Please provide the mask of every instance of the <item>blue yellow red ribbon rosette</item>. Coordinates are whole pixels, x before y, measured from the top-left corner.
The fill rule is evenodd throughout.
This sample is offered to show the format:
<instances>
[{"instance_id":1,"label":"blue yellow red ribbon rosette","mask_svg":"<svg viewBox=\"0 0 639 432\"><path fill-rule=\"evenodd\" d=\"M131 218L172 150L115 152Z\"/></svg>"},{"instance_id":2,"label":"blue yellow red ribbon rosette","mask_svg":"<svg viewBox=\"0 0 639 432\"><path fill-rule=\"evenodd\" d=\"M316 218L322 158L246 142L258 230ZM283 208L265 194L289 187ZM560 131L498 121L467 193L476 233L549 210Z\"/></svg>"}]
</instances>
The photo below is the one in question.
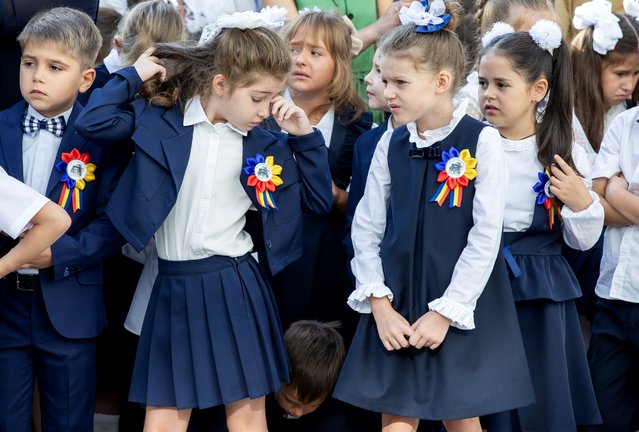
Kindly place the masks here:
<instances>
[{"instance_id":1,"label":"blue yellow red ribbon rosette","mask_svg":"<svg viewBox=\"0 0 639 432\"><path fill-rule=\"evenodd\" d=\"M556 220L561 218L558 205L549 189L551 185L550 180L550 174L547 169L543 172L539 172L538 175L539 181L532 186L533 190L537 193L536 202L537 205L543 205L548 213L548 220L550 229L552 229Z\"/></svg>"},{"instance_id":2,"label":"blue yellow red ribbon rosette","mask_svg":"<svg viewBox=\"0 0 639 432\"><path fill-rule=\"evenodd\" d=\"M450 196L449 204L449 208L460 207L462 203L462 198L463 188L468 186L470 180L476 179L477 174L476 167L477 163L476 159L472 157L469 150L465 149L460 152L454 147L450 147L450 150L442 152L442 160L434 165L440 171L437 178L437 182L441 183L435 194L431 197L430 202L436 202L441 207L446 199Z\"/></svg>"},{"instance_id":3,"label":"blue yellow red ribbon rosette","mask_svg":"<svg viewBox=\"0 0 639 432\"><path fill-rule=\"evenodd\" d=\"M274 164L274 156L269 156L265 157L259 153L253 158L246 158L247 165L244 169L244 173L248 175L247 185L255 188L256 197L259 204L268 210L272 208L278 209L272 194L276 189L276 187L282 185L283 181L279 176L282 172L282 166Z\"/></svg>"},{"instance_id":4,"label":"blue yellow red ribbon rosette","mask_svg":"<svg viewBox=\"0 0 639 432\"><path fill-rule=\"evenodd\" d=\"M72 207L74 214L78 210L82 209L82 196L81 192L85 189L87 182L95 181L95 174L96 166L90 162L90 153L81 153L75 148L70 152L62 153L61 160L55 166L56 170L63 173L60 181L64 183L58 203L61 207L66 209L69 203L72 202Z\"/></svg>"}]
</instances>

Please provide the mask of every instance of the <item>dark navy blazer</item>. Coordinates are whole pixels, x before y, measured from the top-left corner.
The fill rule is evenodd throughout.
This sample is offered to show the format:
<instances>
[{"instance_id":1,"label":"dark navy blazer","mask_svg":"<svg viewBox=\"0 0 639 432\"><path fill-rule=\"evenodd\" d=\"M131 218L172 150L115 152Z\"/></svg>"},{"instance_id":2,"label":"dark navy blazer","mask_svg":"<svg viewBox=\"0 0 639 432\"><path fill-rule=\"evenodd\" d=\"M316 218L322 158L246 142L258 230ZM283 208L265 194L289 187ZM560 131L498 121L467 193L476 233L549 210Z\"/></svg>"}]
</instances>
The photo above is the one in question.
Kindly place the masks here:
<instances>
[{"instance_id":1,"label":"dark navy blazer","mask_svg":"<svg viewBox=\"0 0 639 432\"><path fill-rule=\"evenodd\" d=\"M77 117L83 106L76 102L68 121L68 127L61 141L55 161L61 161L61 152L71 152L74 148L83 153L89 153L91 163L96 164L95 181L87 182L82 194L82 208L74 213L69 203L68 212L73 222L67 233L51 246L53 266L40 271L42 292L49 317L54 327L62 336L70 338L88 338L97 336L107 323L102 290L102 260L119 249L124 241L105 214L105 209L115 185L117 177L125 163L124 155L99 147L77 135L75 128ZM10 109L0 112L0 165L12 176L23 182L22 142L23 136L21 123L27 106L25 101L21 101ZM62 173L52 167L46 194L52 201L58 202L63 185L60 181ZM0 291L6 289L4 280L0 280Z\"/></svg>"},{"instance_id":2,"label":"dark navy blazer","mask_svg":"<svg viewBox=\"0 0 639 432\"><path fill-rule=\"evenodd\" d=\"M103 88L95 90L80 118L79 133L89 139L105 146L126 145L132 141L135 147L135 156L125 171L107 208L107 213L120 232L134 248L141 251L164 221L175 204L186 169L190 153L194 127L183 125L183 112L179 105L167 108L150 105L145 99L134 99L142 83L134 68L129 67L116 72ZM281 176L283 183L273 195L279 210L266 210L258 204L253 187L247 186L247 176L243 171L240 180L247 194L261 214L261 224L250 224L258 214L250 211L247 217L247 228L257 246L263 244L271 273L275 274L300 257L302 252L301 211L318 214L328 213L332 205L332 189L325 144L320 132L316 131L306 136L296 137L253 128L243 140L243 160L259 155L274 156L275 163L283 167Z\"/></svg>"},{"instance_id":3,"label":"dark navy blazer","mask_svg":"<svg viewBox=\"0 0 639 432\"><path fill-rule=\"evenodd\" d=\"M377 144L387 129L388 121L377 127L364 132L356 141L354 147L352 163L352 173L348 199L348 203L346 215L347 220L346 224L344 240L343 242L346 249L348 260L352 259L354 255L351 236L351 228L355 211L358 204L364 194L368 174L372 160Z\"/></svg>"}]
</instances>

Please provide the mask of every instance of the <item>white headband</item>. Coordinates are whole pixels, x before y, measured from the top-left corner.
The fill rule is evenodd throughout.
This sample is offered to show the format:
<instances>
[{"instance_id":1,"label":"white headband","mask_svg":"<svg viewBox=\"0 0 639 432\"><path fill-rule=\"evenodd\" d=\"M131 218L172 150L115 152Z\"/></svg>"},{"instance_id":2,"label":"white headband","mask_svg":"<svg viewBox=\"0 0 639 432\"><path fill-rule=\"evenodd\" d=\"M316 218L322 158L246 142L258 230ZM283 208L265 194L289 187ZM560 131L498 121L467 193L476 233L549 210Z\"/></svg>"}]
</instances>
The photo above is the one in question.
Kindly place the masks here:
<instances>
[{"instance_id":1,"label":"white headband","mask_svg":"<svg viewBox=\"0 0 639 432\"><path fill-rule=\"evenodd\" d=\"M602 55L606 55L609 51L614 49L618 41L622 36L622 31L619 22L619 18L612 13L612 4L606 0L593 0L583 4L575 9L575 14L572 22L574 27L579 30L593 26L593 50Z\"/></svg>"},{"instance_id":2,"label":"white headband","mask_svg":"<svg viewBox=\"0 0 639 432\"><path fill-rule=\"evenodd\" d=\"M264 27L267 28L275 28L284 26L287 9L275 6L267 6L259 12L250 11L240 12L220 16L215 22L204 27L198 45L203 45L215 38L223 28L231 28L248 29Z\"/></svg>"}]
</instances>

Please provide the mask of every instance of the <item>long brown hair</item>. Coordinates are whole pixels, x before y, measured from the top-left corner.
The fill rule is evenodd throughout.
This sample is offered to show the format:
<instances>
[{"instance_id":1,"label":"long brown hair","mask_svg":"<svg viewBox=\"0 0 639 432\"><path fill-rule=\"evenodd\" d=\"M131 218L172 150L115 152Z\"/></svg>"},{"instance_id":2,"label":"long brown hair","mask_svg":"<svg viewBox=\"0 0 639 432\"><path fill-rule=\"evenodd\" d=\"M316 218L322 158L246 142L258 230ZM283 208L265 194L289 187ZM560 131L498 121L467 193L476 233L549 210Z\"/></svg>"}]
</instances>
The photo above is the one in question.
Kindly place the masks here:
<instances>
[{"instance_id":1,"label":"long brown hair","mask_svg":"<svg viewBox=\"0 0 639 432\"><path fill-rule=\"evenodd\" d=\"M542 166L548 168L555 163L554 158L555 153L565 160L575 170L572 154L573 137L572 124L573 101L572 78L569 49L563 40L558 48L551 54L537 45L528 32L518 32L495 38L482 51L480 58L489 53L493 53L508 59L514 70L520 74L527 83L532 83L543 77L548 81L548 100L542 122L536 125L537 150L537 157Z\"/></svg>"},{"instance_id":2,"label":"long brown hair","mask_svg":"<svg viewBox=\"0 0 639 432\"><path fill-rule=\"evenodd\" d=\"M158 44L154 55L162 60L167 72L166 80L162 82L157 78L145 82L139 94L155 105L169 107L179 102L184 105L187 100L197 95L204 96L209 95L214 76L221 73L230 83L231 89L251 85L265 75L272 76L279 80L285 80L291 66L289 50L284 41L271 30L263 28L247 29L230 28L222 30L216 37L199 47L192 42L165 44Z\"/></svg>"},{"instance_id":3,"label":"long brown hair","mask_svg":"<svg viewBox=\"0 0 639 432\"><path fill-rule=\"evenodd\" d=\"M574 69L580 72L574 76L575 96L575 113L583 126L587 137L594 150L598 153L604 132L604 121L606 110L604 103L601 82L601 71L607 67L612 67L624 62L628 54L639 54L639 38L634 27L624 15L615 15L620 19L619 24L622 31L622 37L618 41L614 48L605 55L598 54L593 48L593 27L590 26L578 32L572 40L571 57Z\"/></svg>"},{"instance_id":4,"label":"long brown hair","mask_svg":"<svg viewBox=\"0 0 639 432\"><path fill-rule=\"evenodd\" d=\"M351 123L357 119L365 109L365 104L356 91L353 84L351 61L351 35L350 30L341 17L335 13L319 11L312 11L301 14L292 22L284 38L289 43L298 35L311 35L322 39L335 64L333 78L327 89L329 103L316 108L314 112L321 112L332 108L337 112L347 110L353 110L354 114L348 123ZM306 113L310 116L314 113Z\"/></svg>"}]
</instances>

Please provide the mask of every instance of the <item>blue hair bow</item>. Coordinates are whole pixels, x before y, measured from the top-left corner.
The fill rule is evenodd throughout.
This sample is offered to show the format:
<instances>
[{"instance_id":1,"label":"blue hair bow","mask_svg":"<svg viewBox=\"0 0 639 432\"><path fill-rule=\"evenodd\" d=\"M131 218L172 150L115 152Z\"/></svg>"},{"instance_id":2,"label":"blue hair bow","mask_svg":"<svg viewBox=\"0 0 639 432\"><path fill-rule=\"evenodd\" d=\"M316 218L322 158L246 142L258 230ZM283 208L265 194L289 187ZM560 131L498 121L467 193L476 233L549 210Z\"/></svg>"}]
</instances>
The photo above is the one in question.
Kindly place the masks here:
<instances>
[{"instance_id":1,"label":"blue hair bow","mask_svg":"<svg viewBox=\"0 0 639 432\"><path fill-rule=\"evenodd\" d=\"M400 22L403 24L415 24L415 32L426 33L437 32L444 28L451 21L451 16L445 13L445 5L443 0L432 0L429 7L429 0L422 0L420 1L413 1L409 7L402 7L399 13Z\"/></svg>"}]
</instances>

